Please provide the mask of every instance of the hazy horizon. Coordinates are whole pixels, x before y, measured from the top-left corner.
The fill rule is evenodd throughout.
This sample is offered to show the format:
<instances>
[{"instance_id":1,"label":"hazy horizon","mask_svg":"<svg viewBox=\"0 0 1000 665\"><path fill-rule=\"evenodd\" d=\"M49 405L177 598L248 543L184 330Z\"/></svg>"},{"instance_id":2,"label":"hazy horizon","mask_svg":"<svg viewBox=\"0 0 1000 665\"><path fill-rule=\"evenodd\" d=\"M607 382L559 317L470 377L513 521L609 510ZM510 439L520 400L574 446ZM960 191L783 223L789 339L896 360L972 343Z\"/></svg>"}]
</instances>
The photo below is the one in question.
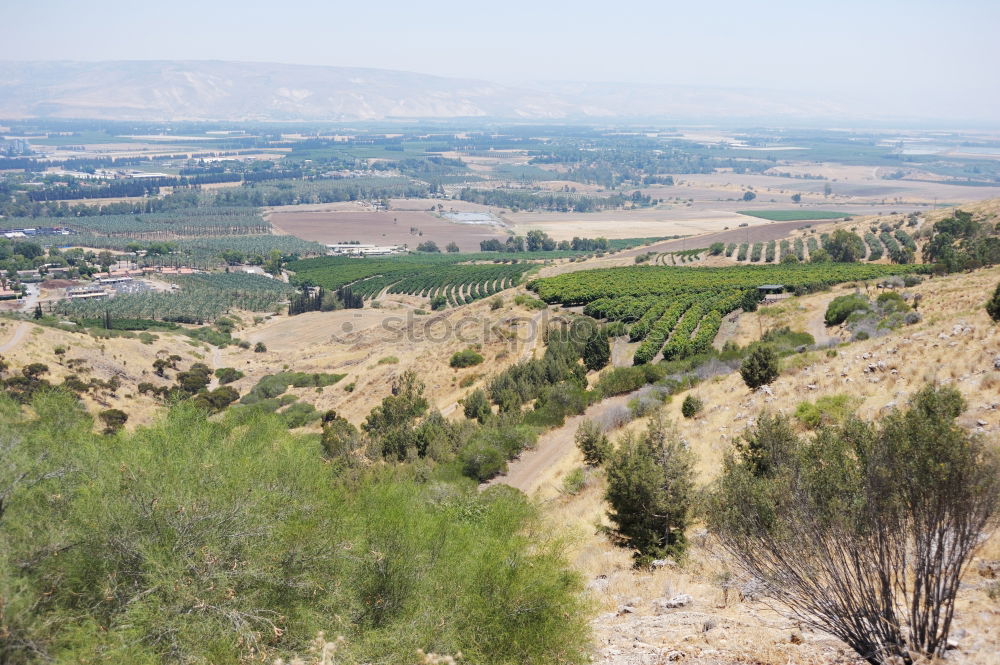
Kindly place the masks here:
<instances>
[{"instance_id":1,"label":"hazy horizon","mask_svg":"<svg viewBox=\"0 0 1000 665\"><path fill-rule=\"evenodd\" d=\"M1000 4L976 0L948 4L889 0L874 6L853 0L829 8L782 0L762 8L731 1L700 4L633 2L613 7L586 0L569 10L517 0L496 11L473 8L453 0L437 0L417 6L397 2L335 6L313 1L275 4L259 2L173 3L166 9L111 0L96 7L60 0L33 2L13 0L3 12L8 29L0 48L0 61L216 60L385 69L514 85L551 81L691 86L790 92L839 99L860 109L961 120L1000 117L1000 88L992 69L1000 59L1000 43L992 37L1000 26Z\"/></svg>"}]
</instances>

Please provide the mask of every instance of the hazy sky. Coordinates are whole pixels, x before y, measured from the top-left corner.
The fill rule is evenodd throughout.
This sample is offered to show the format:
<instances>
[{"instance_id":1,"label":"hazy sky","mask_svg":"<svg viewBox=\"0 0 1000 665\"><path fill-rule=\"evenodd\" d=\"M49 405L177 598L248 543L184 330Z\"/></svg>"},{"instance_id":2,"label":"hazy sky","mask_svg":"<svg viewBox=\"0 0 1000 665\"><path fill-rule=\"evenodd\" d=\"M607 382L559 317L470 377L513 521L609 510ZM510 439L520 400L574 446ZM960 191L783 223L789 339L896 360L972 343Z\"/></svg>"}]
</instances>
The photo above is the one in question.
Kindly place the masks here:
<instances>
[{"instance_id":1,"label":"hazy sky","mask_svg":"<svg viewBox=\"0 0 1000 665\"><path fill-rule=\"evenodd\" d=\"M103 0L0 0L0 60L220 59L386 68L514 83L525 80L626 81L835 92L871 101L915 103L922 96L935 96L935 105L974 104L1000 117L1000 0L909 0L685 1L620 2L520 0L489 2L447 0L360 2L308 0L173 0L166 2Z\"/></svg>"}]
</instances>

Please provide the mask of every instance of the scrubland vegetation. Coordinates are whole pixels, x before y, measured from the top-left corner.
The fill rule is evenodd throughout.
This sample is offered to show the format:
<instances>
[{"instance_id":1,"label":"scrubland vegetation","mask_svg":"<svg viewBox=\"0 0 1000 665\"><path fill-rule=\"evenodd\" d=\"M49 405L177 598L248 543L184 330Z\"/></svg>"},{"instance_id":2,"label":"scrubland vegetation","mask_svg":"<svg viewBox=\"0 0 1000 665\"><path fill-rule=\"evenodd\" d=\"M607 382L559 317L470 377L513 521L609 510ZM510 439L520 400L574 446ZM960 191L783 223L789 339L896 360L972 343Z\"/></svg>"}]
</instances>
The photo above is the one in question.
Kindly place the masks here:
<instances>
[{"instance_id":1,"label":"scrubland vegetation","mask_svg":"<svg viewBox=\"0 0 1000 665\"><path fill-rule=\"evenodd\" d=\"M349 637L344 657L355 663L387 659L405 663L419 650L462 654L478 663L582 662L587 637L578 578L567 569L560 544L538 530L536 509L518 493L500 488L479 494L471 483L428 476L419 466L364 470L322 463L324 450L317 436L291 436L276 416L239 411L212 423L194 406L176 406L155 426L111 435L93 434L93 422L66 394L40 393L25 413L7 399L0 400L3 511L0 515L3 605L1 654L5 663L79 660L94 662L243 662L303 651L318 630Z\"/></svg>"}]
</instances>

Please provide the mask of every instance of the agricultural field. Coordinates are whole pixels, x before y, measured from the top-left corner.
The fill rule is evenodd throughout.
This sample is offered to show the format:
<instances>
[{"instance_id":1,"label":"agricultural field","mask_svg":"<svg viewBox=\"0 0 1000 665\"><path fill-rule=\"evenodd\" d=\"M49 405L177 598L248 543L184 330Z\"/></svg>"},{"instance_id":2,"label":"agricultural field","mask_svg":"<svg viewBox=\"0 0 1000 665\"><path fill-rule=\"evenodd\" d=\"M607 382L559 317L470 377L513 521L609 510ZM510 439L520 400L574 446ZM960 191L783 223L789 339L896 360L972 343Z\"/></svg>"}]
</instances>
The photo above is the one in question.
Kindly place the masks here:
<instances>
[{"instance_id":1,"label":"agricultural field","mask_svg":"<svg viewBox=\"0 0 1000 665\"><path fill-rule=\"evenodd\" d=\"M455 242L463 252L478 252L482 240L507 238L504 227L492 224L470 224L454 222L428 211L431 202L425 202L421 209L374 211L369 209L314 211L274 211L267 216L272 225L280 231L306 240L329 244L352 241L382 245L406 245L412 249L422 242L433 241L443 250L448 243Z\"/></svg>"},{"instance_id":2,"label":"agricultural field","mask_svg":"<svg viewBox=\"0 0 1000 665\"><path fill-rule=\"evenodd\" d=\"M755 217L772 221L806 221L819 220L842 219L852 216L851 213L847 213L830 211L805 209L803 210L740 210L739 214Z\"/></svg>"},{"instance_id":3,"label":"agricultural field","mask_svg":"<svg viewBox=\"0 0 1000 665\"><path fill-rule=\"evenodd\" d=\"M366 298L375 298L385 289L390 293L428 297L443 296L452 306L471 302L519 284L523 276L538 265L523 261L516 263L500 263L501 260L510 260L512 256L492 253L471 254L410 256L360 259L343 257L325 257L292 262L288 268L295 273L293 282L319 285L331 291L349 285L353 292ZM537 252L543 255L548 254L563 255L564 252Z\"/></svg>"},{"instance_id":4,"label":"agricultural field","mask_svg":"<svg viewBox=\"0 0 1000 665\"><path fill-rule=\"evenodd\" d=\"M207 235L168 240L169 245L180 254L148 255L138 259L139 265L174 265L179 263L219 265L223 252L236 252L248 258L252 257L267 258L271 251L278 250L283 256L313 256L325 254L327 249L324 245L289 235L240 235L222 236ZM78 234L65 238L74 246L125 251L136 241L126 237L116 237L87 234Z\"/></svg>"},{"instance_id":5,"label":"agricultural field","mask_svg":"<svg viewBox=\"0 0 1000 665\"><path fill-rule=\"evenodd\" d=\"M197 324L210 322L231 311L239 309L257 312L272 312L295 291L290 285L275 279L244 273L214 273L208 274L169 276L168 278L180 287L179 291L121 294L109 299L77 301L62 301L56 305L55 312L66 318L99 319L107 315L114 319L144 319Z\"/></svg>"},{"instance_id":6,"label":"agricultural field","mask_svg":"<svg viewBox=\"0 0 1000 665\"><path fill-rule=\"evenodd\" d=\"M256 208L244 207L214 207L185 209L167 212L121 215L98 215L64 218L59 217L13 218L3 222L13 227L34 226L66 226L81 233L129 239L170 239L179 237L257 235L269 233L270 229Z\"/></svg>"},{"instance_id":7,"label":"agricultural field","mask_svg":"<svg viewBox=\"0 0 1000 665\"><path fill-rule=\"evenodd\" d=\"M763 285L780 285L784 291L804 293L844 282L874 280L889 276L926 271L926 267L823 263L811 265L771 265L718 268L697 268L638 266L576 272L534 280L527 285L544 301L569 306L585 305L584 314L624 325L632 342L642 341L634 355L633 362L638 365L647 363L661 355L666 361L706 352L711 347L726 315L738 309L754 310L761 297L757 287ZM769 262L773 262L775 249L773 240L768 249ZM762 251L759 242L753 251Z\"/></svg>"},{"instance_id":8,"label":"agricultural field","mask_svg":"<svg viewBox=\"0 0 1000 665\"><path fill-rule=\"evenodd\" d=\"M879 279L887 276L926 271L926 266L904 265L900 266L847 263L825 263L807 265L755 266L689 269L678 267L637 266L611 269L588 270L535 280L528 286L547 302L571 306L587 304L599 298L705 292L731 288L755 288L762 284L782 284L790 291L797 287L810 288L850 281Z\"/></svg>"}]
</instances>

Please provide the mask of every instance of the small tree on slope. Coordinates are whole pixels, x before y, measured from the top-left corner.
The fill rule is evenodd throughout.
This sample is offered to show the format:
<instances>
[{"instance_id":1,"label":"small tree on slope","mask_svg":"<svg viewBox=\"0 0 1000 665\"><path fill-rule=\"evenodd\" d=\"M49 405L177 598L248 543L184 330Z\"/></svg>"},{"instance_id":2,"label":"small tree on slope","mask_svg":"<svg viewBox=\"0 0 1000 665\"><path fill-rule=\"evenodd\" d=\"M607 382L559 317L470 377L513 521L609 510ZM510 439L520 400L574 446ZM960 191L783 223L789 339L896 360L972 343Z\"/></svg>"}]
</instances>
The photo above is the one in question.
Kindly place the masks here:
<instances>
[{"instance_id":1,"label":"small tree on slope","mask_svg":"<svg viewBox=\"0 0 1000 665\"><path fill-rule=\"evenodd\" d=\"M1000 283L998 285L989 301L986 304L986 311L994 322L1000 322Z\"/></svg>"}]
</instances>

